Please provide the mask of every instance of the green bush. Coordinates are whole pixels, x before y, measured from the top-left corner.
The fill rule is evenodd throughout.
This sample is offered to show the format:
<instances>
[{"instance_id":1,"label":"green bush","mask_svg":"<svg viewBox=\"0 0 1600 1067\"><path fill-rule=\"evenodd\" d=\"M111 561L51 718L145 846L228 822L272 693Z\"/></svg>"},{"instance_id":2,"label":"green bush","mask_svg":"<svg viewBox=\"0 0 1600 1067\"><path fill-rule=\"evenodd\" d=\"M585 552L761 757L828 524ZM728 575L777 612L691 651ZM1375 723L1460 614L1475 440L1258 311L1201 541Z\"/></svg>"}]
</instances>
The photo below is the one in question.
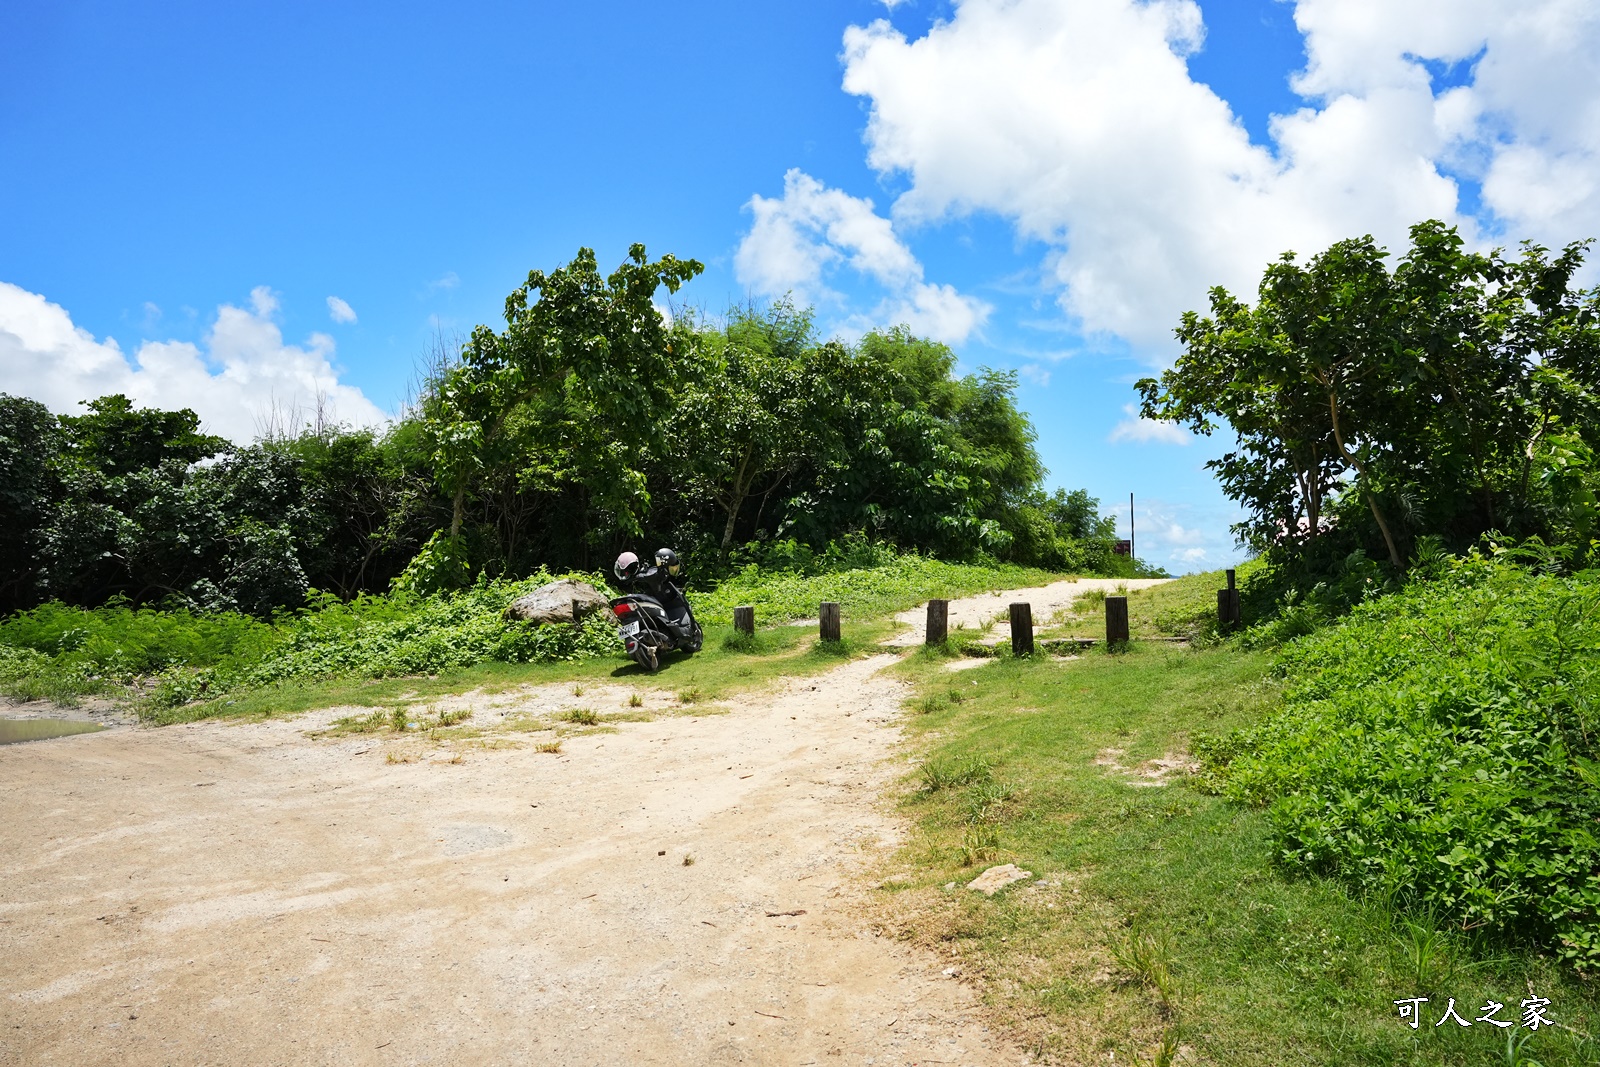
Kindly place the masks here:
<instances>
[{"instance_id":1,"label":"green bush","mask_svg":"<svg viewBox=\"0 0 1600 1067\"><path fill-rule=\"evenodd\" d=\"M1278 664L1287 683L1283 708L1261 725L1201 747L1214 782L1235 799L1268 805L1282 862L1291 868L1334 875L1359 888L1500 938L1533 940L1586 971L1600 966L1600 767L1593 762L1600 729L1600 573L1565 578L1532 575L1509 565L1471 558L1437 567L1438 576L1356 606L1345 620L1286 645Z\"/></svg>"},{"instance_id":2,"label":"green bush","mask_svg":"<svg viewBox=\"0 0 1600 1067\"><path fill-rule=\"evenodd\" d=\"M419 594L400 585L391 594L342 600L327 594L313 594L304 610L278 615L270 624L236 612L163 611L115 604L89 610L53 602L0 621L0 683L19 694L49 694L39 686L51 679L70 680L72 692L89 692L106 679L123 682L154 675L157 683L147 702L162 709L235 690L300 679L438 674L488 661L515 663L575 659L621 653L611 613L597 612L580 626L537 626L506 617L508 603L557 577L543 570L521 581L479 579L466 589ZM883 548L862 543L846 547L875 566L811 574L777 573L753 564L710 592L689 591L698 615L706 625L729 624L734 605L754 604L763 623L813 615L822 600L839 601L848 615L858 617L909 607L930 596L961 594L1019 582L1050 580L1051 575L1010 566L986 567L946 563L917 556L887 557ZM833 549L818 565L844 566L852 556ZM568 576L605 586L594 574ZM759 635L751 647L765 647Z\"/></svg>"},{"instance_id":3,"label":"green bush","mask_svg":"<svg viewBox=\"0 0 1600 1067\"><path fill-rule=\"evenodd\" d=\"M438 673L487 661L524 662L585 658L619 651L614 620L609 612L595 613L580 627L565 625L538 626L506 617L505 608L513 600L554 579L542 571L522 581L480 581L459 593L416 597L401 593L383 597L359 597L345 604L334 601L285 625L286 637L266 655L240 672L235 684L260 685L297 678L355 675L374 677ZM591 575L572 575L580 579L593 580Z\"/></svg>"},{"instance_id":4,"label":"green bush","mask_svg":"<svg viewBox=\"0 0 1600 1067\"><path fill-rule=\"evenodd\" d=\"M164 611L115 603L90 610L51 602L0 620L0 647L29 650L50 658L55 667L122 679L161 671L175 664L207 666L244 656L259 655L279 639L273 626L237 612L198 614L185 609Z\"/></svg>"}]
</instances>

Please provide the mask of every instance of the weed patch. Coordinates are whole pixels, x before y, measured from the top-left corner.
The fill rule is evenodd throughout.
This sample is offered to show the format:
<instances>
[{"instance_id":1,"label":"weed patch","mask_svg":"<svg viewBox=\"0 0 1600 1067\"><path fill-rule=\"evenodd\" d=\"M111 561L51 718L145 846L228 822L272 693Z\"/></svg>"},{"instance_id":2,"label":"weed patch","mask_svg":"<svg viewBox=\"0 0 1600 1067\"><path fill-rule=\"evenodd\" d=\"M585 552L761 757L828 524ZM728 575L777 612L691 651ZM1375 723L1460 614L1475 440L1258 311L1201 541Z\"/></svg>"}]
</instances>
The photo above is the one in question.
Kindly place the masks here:
<instances>
[{"instance_id":1,"label":"weed patch","mask_svg":"<svg viewBox=\"0 0 1600 1067\"><path fill-rule=\"evenodd\" d=\"M1225 796L1266 807L1283 865L1296 870L1332 875L1358 890L1393 900L1405 909L1507 944L1532 943L1588 973L1600 969L1600 846L1591 830L1600 819L1600 706L1591 699L1600 678L1600 581L1533 576L1506 566L1468 559L1442 577L1357 606L1345 620L1284 648L1275 669L1288 681L1283 711L1203 750Z\"/></svg>"},{"instance_id":2,"label":"weed patch","mask_svg":"<svg viewBox=\"0 0 1600 1067\"><path fill-rule=\"evenodd\" d=\"M1488 1026L1432 1028L1449 997L1477 1009L1491 999L1513 1007L1533 991L1564 1007L1558 1021L1576 1031L1540 1030L1519 1053L1547 1067L1593 1063L1583 1038L1600 1018L1600 995L1547 952L1490 942L1451 919L1408 912L1402 894L1353 891L1353 883L1302 869L1285 879L1272 809L1232 802L1187 769L1200 737L1235 738L1276 718L1297 681L1275 675L1272 656L1228 645L1185 651L1136 641L1125 655L1007 660L952 681L939 660L908 656L895 670L917 688L912 707L944 707L952 687L962 695L958 713L906 716L905 727L926 749L901 801L916 829L891 863L912 873L913 885L881 897L881 932L926 946L966 972L983 975L994 1020L1045 1062L1190 1062L1262 1067L1291 1063L1441 1067L1502 1060L1506 1036ZM963 889L979 867L1008 861L1038 876L991 898ZM1438 1000L1416 1033L1399 1020L1393 1000L1421 995ZM1343 647L1325 650L1328 670L1356 653ZM1130 594L1131 615L1140 616L1139 601L1154 590ZM1095 765L1111 749L1117 766Z\"/></svg>"}]
</instances>

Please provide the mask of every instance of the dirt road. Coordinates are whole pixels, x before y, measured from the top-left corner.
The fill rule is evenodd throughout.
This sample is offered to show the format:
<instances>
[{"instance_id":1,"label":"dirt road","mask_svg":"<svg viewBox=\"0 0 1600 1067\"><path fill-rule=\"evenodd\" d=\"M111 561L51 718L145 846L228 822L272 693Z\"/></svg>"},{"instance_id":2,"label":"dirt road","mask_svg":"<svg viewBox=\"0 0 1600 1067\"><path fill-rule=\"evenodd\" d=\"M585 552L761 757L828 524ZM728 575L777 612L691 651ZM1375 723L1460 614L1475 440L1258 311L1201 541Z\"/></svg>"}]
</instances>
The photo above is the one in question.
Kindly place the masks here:
<instances>
[{"instance_id":1,"label":"dirt road","mask_svg":"<svg viewBox=\"0 0 1600 1067\"><path fill-rule=\"evenodd\" d=\"M515 749L432 750L415 764L389 764L382 736L310 737L333 713L255 724L206 723L158 730L130 728L0 749L0 1062L27 1064L1016 1064L1027 1060L981 1026L970 988L943 974L934 956L869 935L858 916L871 865L898 830L881 797L896 773L900 687L882 673L885 655L733 704L731 714L665 717L567 739L559 756ZM607 712L627 689L563 698ZM525 698L559 703L563 695L544 691Z\"/></svg>"}]
</instances>

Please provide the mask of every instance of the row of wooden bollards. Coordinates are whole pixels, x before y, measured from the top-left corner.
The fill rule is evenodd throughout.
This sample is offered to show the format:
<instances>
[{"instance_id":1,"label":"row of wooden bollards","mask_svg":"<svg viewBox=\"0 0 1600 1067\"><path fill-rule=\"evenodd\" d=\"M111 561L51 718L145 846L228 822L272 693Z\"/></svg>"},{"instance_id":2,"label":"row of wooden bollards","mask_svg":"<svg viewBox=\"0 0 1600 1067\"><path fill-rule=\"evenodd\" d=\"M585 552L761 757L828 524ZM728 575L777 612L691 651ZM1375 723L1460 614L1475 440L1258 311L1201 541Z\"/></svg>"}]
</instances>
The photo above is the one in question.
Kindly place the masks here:
<instances>
[{"instance_id":1,"label":"row of wooden bollards","mask_svg":"<svg viewBox=\"0 0 1600 1067\"><path fill-rule=\"evenodd\" d=\"M1009 604L1009 617L1013 655L1025 655L1034 652L1033 623L1030 604L1025 601ZM1127 643L1130 638L1128 603L1126 596L1107 596L1105 600L1106 642L1109 647ZM1238 627L1241 618L1240 597L1234 569L1226 571L1227 588L1218 591L1218 617L1220 629L1226 630ZM933 599L928 602L925 643L929 645L943 645L948 637L948 599ZM841 606L835 602L822 602L819 607L819 630L822 641L837 641L841 639ZM754 606L739 606L733 610L733 629L746 635L754 635Z\"/></svg>"},{"instance_id":2,"label":"row of wooden bollards","mask_svg":"<svg viewBox=\"0 0 1600 1067\"><path fill-rule=\"evenodd\" d=\"M836 602L822 602L819 607L819 627L821 639L827 641L841 641L841 613L840 604ZM739 606L733 610L733 625L736 632L753 637L755 626L754 606Z\"/></svg>"},{"instance_id":3,"label":"row of wooden bollards","mask_svg":"<svg viewBox=\"0 0 1600 1067\"><path fill-rule=\"evenodd\" d=\"M1009 604L1009 620L1013 655L1020 656L1030 654L1035 650L1031 604L1026 602L1017 602ZM1109 596L1105 598L1106 640L1108 645L1124 644L1129 640L1129 631L1127 597ZM948 600L936 599L928 602L925 643L929 645L942 645L948 639Z\"/></svg>"},{"instance_id":4,"label":"row of wooden bollards","mask_svg":"<svg viewBox=\"0 0 1600 1067\"><path fill-rule=\"evenodd\" d=\"M1009 605L1009 617L1013 655L1031 654L1034 650L1033 622L1030 603L1017 602ZM1129 639L1129 620L1126 596L1109 596L1105 598L1106 640L1108 645L1125 644ZM943 645L948 637L948 599L934 599L927 602L926 645ZM840 605L835 602L822 602L819 607L819 637L825 641L841 640L841 620ZM736 632L748 635L754 635L754 606L739 606L733 610L733 625Z\"/></svg>"}]
</instances>

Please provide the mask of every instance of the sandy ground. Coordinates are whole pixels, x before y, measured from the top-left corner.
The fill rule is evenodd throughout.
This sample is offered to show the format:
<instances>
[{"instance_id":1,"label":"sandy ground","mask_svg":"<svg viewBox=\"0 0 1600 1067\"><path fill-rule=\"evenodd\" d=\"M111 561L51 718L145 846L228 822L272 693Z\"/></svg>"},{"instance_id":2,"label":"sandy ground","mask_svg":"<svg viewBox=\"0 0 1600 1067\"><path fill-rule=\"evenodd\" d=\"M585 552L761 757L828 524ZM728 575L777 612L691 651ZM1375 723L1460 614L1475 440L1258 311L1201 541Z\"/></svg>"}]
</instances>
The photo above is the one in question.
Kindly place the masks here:
<instances>
[{"instance_id":1,"label":"sandy ground","mask_svg":"<svg viewBox=\"0 0 1600 1067\"><path fill-rule=\"evenodd\" d=\"M894 657L878 656L735 701L726 713L685 714L654 694L642 709L659 717L565 738L559 755L535 750L550 733L513 733L520 747L490 749L468 740L439 746L391 735L318 736L340 710L263 723L211 722L158 730L120 725L101 733L0 747L0 1064L1023 1064L1028 1058L983 1026L974 993L929 953L871 935L862 918L874 871L902 829L883 799L903 764L897 721L905 692L880 670ZM585 706L605 714L625 711L630 689L545 687L485 699L470 694L440 702L435 711L471 707L476 726ZM951 618L974 627L1022 599L1043 619L1098 582L1091 579L952 602ZM922 610L906 613L905 645L921 641Z\"/></svg>"},{"instance_id":2,"label":"sandy ground","mask_svg":"<svg viewBox=\"0 0 1600 1067\"><path fill-rule=\"evenodd\" d=\"M895 773L901 687L878 671L891 657L877 657L740 702L729 713L666 717L566 739L559 756L517 749L441 748L376 736L310 737L333 713L255 724L207 723L153 730L133 727L0 749L0 1062L27 1064L1016 1064L1027 1059L982 1026L973 994L928 953L870 935L860 918L873 867L899 830L881 797ZM627 690L609 690L584 695L525 694L546 712L563 700L608 712ZM414 764L387 763L394 749L426 753ZM504 700L472 721L519 711Z\"/></svg>"},{"instance_id":3,"label":"sandy ground","mask_svg":"<svg viewBox=\"0 0 1600 1067\"><path fill-rule=\"evenodd\" d=\"M989 644L1010 640L1009 604L1023 602L1029 603L1035 627L1041 627L1057 613L1069 607L1076 597L1091 590L1103 590L1113 594L1119 587L1132 591L1161 584L1171 579L1082 578L1041 587L1005 590L985 595L949 601L947 617L948 630L954 631L960 628L976 630L992 620L995 624L985 639ZM894 646L905 647L922 644L926 631L926 606L899 614L896 619L911 628L887 643Z\"/></svg>"}]
</instances>

